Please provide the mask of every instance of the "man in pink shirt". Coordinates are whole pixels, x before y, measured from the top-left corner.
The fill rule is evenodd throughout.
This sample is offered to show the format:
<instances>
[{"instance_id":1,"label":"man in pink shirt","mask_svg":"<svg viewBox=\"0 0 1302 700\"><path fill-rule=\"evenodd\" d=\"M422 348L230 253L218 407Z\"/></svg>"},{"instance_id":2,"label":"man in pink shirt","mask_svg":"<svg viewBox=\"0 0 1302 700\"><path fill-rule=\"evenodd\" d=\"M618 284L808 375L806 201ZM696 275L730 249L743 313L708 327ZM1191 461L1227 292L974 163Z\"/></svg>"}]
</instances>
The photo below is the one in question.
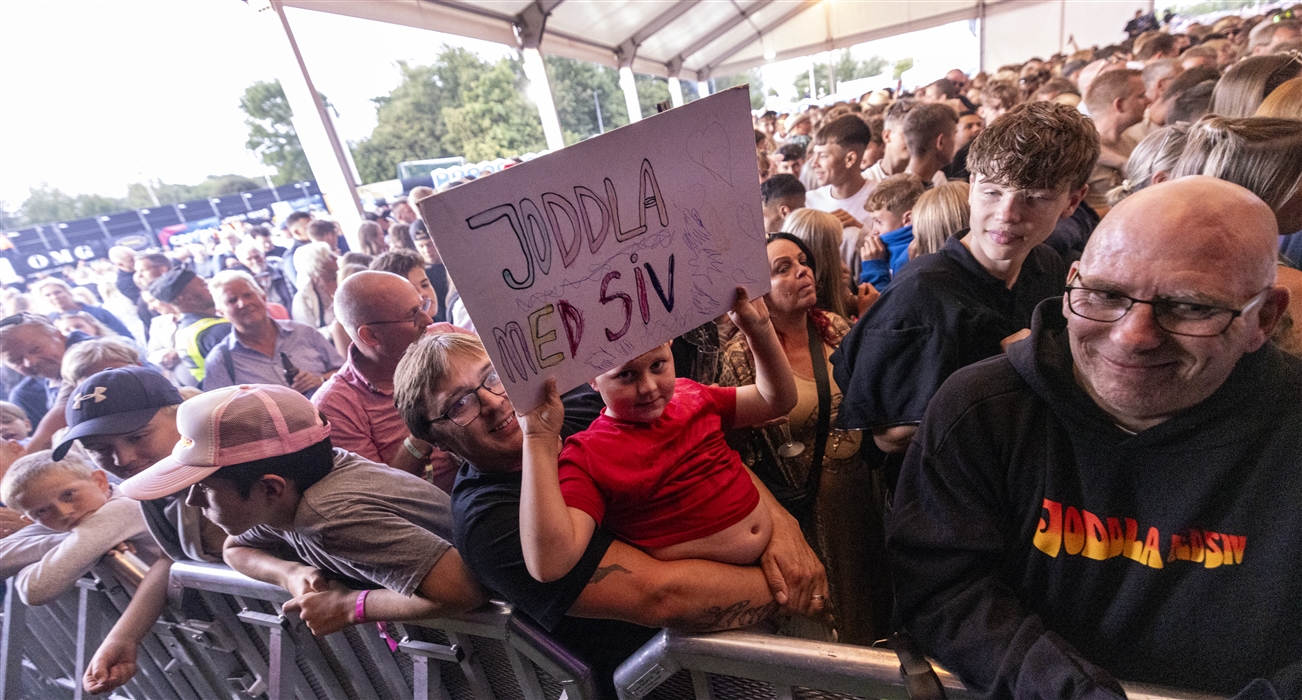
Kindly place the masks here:
<instances>
[{"instance_id":1,"label":"man in pink shirt","mask_svg":"<svg viewBox=\"0 0 1302 700\"><path fill-rule=\"evenodd\" d=\"M408 280L392 273L368 270L351 275L339 286L334 300L336 316L353 342L345 363L311 398L332 426L331 440L334 445L372 460L426 478L449 494L458 468L450 455L411 435L394 405L393 378L395 368L408 347L423 335L431 323L429 301L422 298ZM437 324L436 330L453 331L454 327L448 324Z\"/></svg>"}]
</instances>

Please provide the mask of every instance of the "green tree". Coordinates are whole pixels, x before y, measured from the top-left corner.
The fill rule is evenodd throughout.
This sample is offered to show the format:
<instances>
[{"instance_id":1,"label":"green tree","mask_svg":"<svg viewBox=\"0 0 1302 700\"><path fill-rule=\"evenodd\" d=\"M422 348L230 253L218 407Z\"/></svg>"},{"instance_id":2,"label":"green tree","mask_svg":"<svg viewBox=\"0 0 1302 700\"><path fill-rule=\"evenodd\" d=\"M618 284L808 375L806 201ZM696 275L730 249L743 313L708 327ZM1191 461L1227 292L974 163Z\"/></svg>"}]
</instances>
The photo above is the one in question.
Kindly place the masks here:
<instances>
[{"instance_id":1,"label":"green tree","mask_svg":"<svg viewBox=\"0 0 1302 700\"><path fill-rule=\"evenodd\" d=\"M247 87L240 101L240 106L247 116L245 122L250 133L245 147L256 154L264 164L277 170L273 180L278 185L298 180L311 179L312 173L301 144L291 122L292 110L278 81L271 82L259 81Z\"/></svg>"},{"instance_id":2,"label":"green tree","mask_svg":"<svg viewBox=\"0 0 1302 700\"><path fill-rule=\"evenodd\" d=\"M186 201L187 197L174 198L171 196L176 188L185 186L168 185L159 181L152 181L147 187L145 183L132 183L128 185L125 203L128 208L150 208L155 206L154 199L150 194L150 189L158 199L158 205L164 205L182 201Z\"/></svg>"},{"instance_id":3,"label":"green tree","mask_svg":"<svg viewBox=\"0 0 1302 700\"><path fill-rule=\"evenodd\" d=\"M352 146L353 156L363 182L371 182L392 179L397 175L397 164L403 161L465 155L451 149L444 141L448 131L444 116L444 109L462 107L462 96L490 70L490 65L468 50L448 47L441 51L433 65L418 65L398 61L401 83L387 95L372 99L377 108L377 124L371 135Z\"/></svg>"},{"instance_id":4,"label":"green tree","mask_svg":"<svg viewBox=\"0 0 1302 700\"><path fill-rule=\"evenodd\" d=\"M402 82L388 95L372 99L377 107L377 125L370 136L352 145L354 159L363 180L370 182L395 178L399 162L460 155L472 161L511 156L546 147L536 107L527 98L522 65L517 58L502 58L493 64L462 48L445 48L429 66L398 62ZM581 139L590 128L581 116L582 89L562 90L568 122L562 122L568 138ZM565 73L584 73L573 80L579 84L587 83L596 73L553 61L553 70L559 64Z\"/></svg>"},{"instance_id":5,"label":"green tree","mask_svg":"<svg viewBox=\"0 0 1302 700\"><path fill-rule=\"evenodd\" d=\"M1258 4L1257 0L1210 0L1202 2L1187 2L1174 5L1170 9L1186 17L1191 17L1212 12L1229 9L1238 9L1252 5Z\"/></svg>"},{"instance_id":6,"label":"green tree","mask_svg":"<svg viewBox=\"0 0 1302 700\"><path fill-rule=\"evenodd\" d=\"M126 198L118 198L97 194L71 195L46 183L29 189L28 197L16 209L10 209L7 202L0 201L0 230L11 230L19 227L72 220L133 209L154 207L154 202L143 183L131 183ZM196 185L177 185L157 182L152 185L161 205L240 193L265 187L265 181L234 174L210 176Z\"/></svg>"},{"instance_id":7,"label":"green tree","mask_svg":"<svg viewBox=\"0 0 1302 700\"><path fill-rule=\"evenodd\" d=\"M895 62L893 72L893 79L898 81L901 78L902 74L910 69L914 66L914 59L910 58L906 58Z\"/></svg>"},{"instance_id":8,"label":"green tree","mask_svg":"<svg viewBox=\"0 0 1302 700\"><path fill-rule=\"evenodd\" d=\"M445 147L473 162L516 155L547 148L536 106L524 99L525 80L520 62L503 57L461 92L461 104L455 107L447 106L441 111L447 130L443 143Z\"/></svg>"},{"instance_id":9,"label":"green tree","mask_svg":"<svg viewBox=\"0 0 1302 700\"><path fill-rule=\"evenodd\" d=\"M266 186L265 181L234 174L217 176L209 176L203 181L195 185L172 184L157 182L151 184L154 195L158 198L159 204L163 205L205 198L222 196L259 189ZM126 208L148 208L154 206L154 199L150 196L149 189L142 183L133 183L128 186L128 191L125 203Z\"/></svg>"},{"instance_id":10,"label":"green tree","mask_svg":"<svg viewBox=\"0 0 1302 700\"><path fill-rule=\"evenodd\" d=\"M854 59L849 49L842 49L837 55L835 64L836 84L882 74L890 62L876 55L864 60ZM815 62L814 67L816 85L818 92L814 97L830 94L829 65ZM805 71L795 77L794 84L798 96L802 98L808 95L809 85L809 72Z\"/></svg>"},{"instance_id":11,"label":"green tree","mask_svg":"<svg viewBox=\"0 0 1302 700\"><path fill-rule=\"evenodd\" d=\"M45 183L29 189L29 195L14 212L5 216L5 228L24 226L72 220L120 211L127 208L123 200L96 194L71 195Z\"/></svg>"},{"instance_id":12,"label":"green tree","mask_svg":"<svg viewBox=\"0 0 1302 700\"><path fill-rule=\"evenodd\" d=\"M657 105L661 103L670 101L667 79L643 74L635 74L635 85L642 114L644 118L658 114Z\"/></svg>"},{"instance_id":13,"label":"green tree","mask_svg":"<svg viewBox=\"0 0 1302 700\"><path fill-rule=\"evenodd\" d=\"M761 71L757 68L753 68L742 74L712 79L715 92L743 84L749 84L752 109L758 110L763 108L765 104L765 91Z\"/></svg>"},{"instance_id":14,"label":"green tree","mask_svg":"<svg viewBox=\"0 0 1302 700\"><path fill-rule=\"evenodd\" d=\"M680 88L683 92L684 104L700 99L697 82L694 80L680 80Z\"/></svg>"},{"instance_id":15,"label":"green tree","mask_svg":"<svg viewBox=\"0 0 1302 700\"><path fill-rule=\"evenodd\" d=\"M566 144L571 144L601 133L598 125L596 104L600 104L602 128L608 130L629 124L627 110L616 70L584 61L553 56L544 56L553 98Z\"/></svg>"},{"instance_id":16,"label":"green tree","mask_svg":"<svg viewBox=\"0 0 1302 700\"><path fill-rule=\"evenodd\" d=\"M644 117L651 116L657 113L656 107L660 102L671 101L668 79L659 77L639 74L634 76ZM683 96L684 104L700 98L695 81L679 81L680 88ZM759 76L759 70L754 70L754 76L758 83L752 83L752 103L754 104L757 90L762 93L763 89L762 80ZM763 100L761 95L760 105L762 106ZM748 80L752 75L747 74Z\"/></svg>"},{"instance_id":17,"label":"green tree","mask_svg":"<svg viewBox=\"0 0 1302 700\"><path fill-rule=\"evenodd\" d=\"M219 197L259 189L266 186L264 181L234 174L216 176L208 176L205 180L194 187L195 195L199 197Z\"/></svg>"}]
</instances>

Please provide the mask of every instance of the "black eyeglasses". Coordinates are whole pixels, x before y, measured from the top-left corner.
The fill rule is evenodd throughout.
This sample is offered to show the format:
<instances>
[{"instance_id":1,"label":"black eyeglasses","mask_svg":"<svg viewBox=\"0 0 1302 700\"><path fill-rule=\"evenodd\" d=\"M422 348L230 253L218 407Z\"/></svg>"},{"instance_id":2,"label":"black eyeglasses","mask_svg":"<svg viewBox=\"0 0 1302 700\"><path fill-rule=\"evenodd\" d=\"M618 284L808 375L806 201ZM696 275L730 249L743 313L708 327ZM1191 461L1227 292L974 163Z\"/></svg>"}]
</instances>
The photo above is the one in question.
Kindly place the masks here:
<instances>
[{"instance_id":1,"label":"black eyeglasses","mask_svg":"<svg viewBox=\"0 0 1302 700\"><path fill-rule=\"evenodd\" d=\"M480 416L482 403L479 397L480 389L486 389L494 395L502 396L506 394L505 388L496 371L490 371L481 383L472 390L454 401L442 415L430 422L436 422L448 420L461 427L467 426Z\"/></svg>"},{"instance_id":2,"label":"black eyeglasses","mask_svg":"<svg viewBox=\"0 0 1302 700\"><path fill-rule=\"evenodd\" d=\"M427 298L423 298L418 310L413 311L411 315L407 318L394 320L378 321L372 321L360 325L378 325L398 323L412 323L418 327L424 327L426 324L422 322L421 315L427 314L432 307L433 301Z\"/></svg>"},{"instance_id":3,"label":"black eyeglasses","mask_svg":"<svg viewBox=\"0 0 1302 700\"><path fill-rule=\"evenodd\" d=\"M1264 299L1270 288L1262 290L1240 309L1184 301L1163 299L1140 300L1116 292L1083 287L1067 286L1068 307L1073 314L1093 321L1109 323L1120 321L1136 304L1149 304L1153 309L1153 317L1159 328L1171 334L1193 337L1215 337L1225 332L1235 319L1247 312Z\"/></svg>"}]
</instances>

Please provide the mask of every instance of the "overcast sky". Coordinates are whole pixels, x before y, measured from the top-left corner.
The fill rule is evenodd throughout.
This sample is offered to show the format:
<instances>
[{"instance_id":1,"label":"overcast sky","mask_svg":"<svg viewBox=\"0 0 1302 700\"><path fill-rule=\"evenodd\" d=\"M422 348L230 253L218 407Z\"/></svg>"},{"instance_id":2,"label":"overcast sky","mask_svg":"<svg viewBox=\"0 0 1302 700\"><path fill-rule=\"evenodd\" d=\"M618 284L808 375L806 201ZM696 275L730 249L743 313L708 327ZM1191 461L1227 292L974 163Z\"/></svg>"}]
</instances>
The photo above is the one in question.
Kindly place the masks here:
<instances>
[{"instance_id":1,"label":"overcast sky","mask_svg":"<svg viewBox=\"0 0 1302 700\"><path fill-rule=\"evenodd\" d=\"M28 188L44 182L68 192L124 196L127 184L149 177L171 183L194 184L211 174L261 175L264 167L243 147L247 134L238 102L245 88L254 81L275 79L274 71L249 33L251 9L238 0L0 0L0 18L6 37L0 44L0 91L6 102L0 113L0 196L12 209L25 199ZM376 119L370 98L388 93L399 82L396 60L431 63L445 43L464 46L491 60L512 52L502 45L315 12L289 9L289 17L314 80L340 112L337 124L344 138L353 142L369 135ZM855 47L856 56L880 55L891 61L909 56L935 64L939 74L952 67L975 69L977 44L966 21ZM764 67L766 85L787 93L796 74L808 69L807 58Z\"/></svg>"},{"instance_id":2,"label":"overcast sky","mask_svg":"<svg viewBox=\"0 0 1302 700\"><path fill-rule=\"evenodd\" d=\"M0 196L13 206L25 199L27 188L44 181L71 193L94 192L123 197L127 183L151 176L174 182L198 181L210 173L259 172L261 168L243 147L244 129L238 113L238 97L247 83L272 77L259 66L253 47L242 46L239 37L244 4L230 1L138 2L0 0L0 17L7 31L0 48L0 86L7 106L0 114Z\"/></svg>"}]
</instances>

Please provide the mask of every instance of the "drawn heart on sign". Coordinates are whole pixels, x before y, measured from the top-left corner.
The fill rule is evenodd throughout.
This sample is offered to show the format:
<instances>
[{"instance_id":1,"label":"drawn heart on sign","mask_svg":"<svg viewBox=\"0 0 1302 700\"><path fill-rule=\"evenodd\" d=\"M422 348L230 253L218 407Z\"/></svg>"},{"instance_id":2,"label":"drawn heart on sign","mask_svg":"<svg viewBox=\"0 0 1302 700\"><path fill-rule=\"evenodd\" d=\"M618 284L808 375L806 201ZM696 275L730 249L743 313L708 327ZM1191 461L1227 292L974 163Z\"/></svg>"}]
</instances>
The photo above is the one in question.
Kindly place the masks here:
<instances>
[{"instance_id":1,"label":"drawn heart on sign","mask_svg":"<svg viewBox=\"0 0 1302 700\"><path fill-rule=\"evenodd\" d=\"M706 169L725 182L732 186L730 175L730 152L727 135L722 126L716 122L702 130L696 131L689 135L687 143L687 155L694 162Z\"/></svg>"}]
</instances>

